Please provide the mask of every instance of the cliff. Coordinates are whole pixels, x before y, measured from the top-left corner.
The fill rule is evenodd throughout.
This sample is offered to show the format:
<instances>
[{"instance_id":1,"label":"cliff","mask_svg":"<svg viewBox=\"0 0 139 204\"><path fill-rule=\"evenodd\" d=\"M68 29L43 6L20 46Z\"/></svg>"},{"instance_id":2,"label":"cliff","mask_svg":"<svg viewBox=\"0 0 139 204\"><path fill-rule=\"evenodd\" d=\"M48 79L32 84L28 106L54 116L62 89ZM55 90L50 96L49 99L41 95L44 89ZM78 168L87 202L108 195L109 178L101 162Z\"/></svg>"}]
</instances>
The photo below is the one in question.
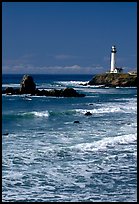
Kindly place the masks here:
<instances>
[{"instance_id":1,"label":"cliff","mask_svg":"<svg viewBox=\"0 0 139 204\"><path fill-rule=\"evenodd\" d=\"M127 73L106 73L102 74L98 74L93 77L89 82L88 85L100 85L116 87L116 86L125 87L136 87L137 85L137 75L131 75Z\"/></svg>"}]
</instances>

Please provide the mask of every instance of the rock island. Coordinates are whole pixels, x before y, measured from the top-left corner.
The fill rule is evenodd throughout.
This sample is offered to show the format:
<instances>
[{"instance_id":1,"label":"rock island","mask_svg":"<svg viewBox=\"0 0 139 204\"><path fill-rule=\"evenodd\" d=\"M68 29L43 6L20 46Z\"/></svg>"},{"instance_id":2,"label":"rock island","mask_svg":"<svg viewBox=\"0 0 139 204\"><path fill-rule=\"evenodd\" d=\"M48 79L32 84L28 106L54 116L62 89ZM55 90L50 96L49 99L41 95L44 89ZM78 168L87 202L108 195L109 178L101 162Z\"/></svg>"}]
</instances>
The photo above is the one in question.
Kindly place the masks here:
<instances>
[{"instance_id":1,"label":"rock island","mask_svg":"<svg viewBox=\"0 0 139 204\"><path fill-rule=\"evenodd\" d=\"M88 85L102 85L112 87L120 86L121 87L136 87L137 85L137 74L132 74L134 75L127 73L104 73L102 74L98 74L93 77L89 82Z\"/></svg>"}]
</instances>

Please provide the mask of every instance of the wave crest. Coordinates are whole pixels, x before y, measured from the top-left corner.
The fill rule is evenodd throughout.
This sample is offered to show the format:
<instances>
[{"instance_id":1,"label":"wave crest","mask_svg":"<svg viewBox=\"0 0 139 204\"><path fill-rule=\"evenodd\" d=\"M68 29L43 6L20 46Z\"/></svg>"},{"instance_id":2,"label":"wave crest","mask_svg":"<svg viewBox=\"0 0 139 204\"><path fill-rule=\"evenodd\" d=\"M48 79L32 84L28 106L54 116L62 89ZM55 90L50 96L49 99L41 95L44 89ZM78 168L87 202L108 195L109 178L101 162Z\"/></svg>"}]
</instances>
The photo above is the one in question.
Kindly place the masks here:
<instances>
[{"instance_id":1,"label":"wave crest","mask_svg":"<svg viewBox=\"0 0 139 204\"><path fill-rule=\"evenodd\" d=\"M101 139L102 140L91 142L93 143L88 143L78 144L73 147L73 148L83 151L101 151L105 150L109 147L115 147L116 145L120 145L124 144L124 145L132 143L136 141L137 137L136 135L130 134L129 135L125 135L113 137L109 137Z\"/></svg>"},{"instance_id":2,"label":"wave crest","mask_svg":"<svg viewBox=\"0 0 139 204\"><path fill-rule=\"evenodd\" d=\"M47 110L45 111L38 112L36 111L29 112L18 114L22 116L27 116L31 115L39 117L48 117L49 116L49 112Z\"/></svg>"}]
</instances>

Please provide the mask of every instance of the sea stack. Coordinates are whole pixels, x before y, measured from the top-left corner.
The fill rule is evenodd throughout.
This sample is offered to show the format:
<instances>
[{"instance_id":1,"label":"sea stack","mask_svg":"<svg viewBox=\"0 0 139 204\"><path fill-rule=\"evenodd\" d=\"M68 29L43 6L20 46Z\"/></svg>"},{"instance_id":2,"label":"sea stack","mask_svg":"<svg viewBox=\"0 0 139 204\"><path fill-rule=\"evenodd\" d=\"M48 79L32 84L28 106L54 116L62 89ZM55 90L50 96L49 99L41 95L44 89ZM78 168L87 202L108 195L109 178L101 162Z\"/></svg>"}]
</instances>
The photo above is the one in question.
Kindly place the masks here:
<instances>
[{"instance_id":1,"label":"sea stack","mask_svg":"<svg viewBox=\"0 0 139 204\"><path fill-rule=\"evenodd\" d=\"M35 84L33 79L32 76L28 75L24 75L20 84L20 92L23 93L27 94L34 93L36 89L36 84Z\"/></svg>"}]
</instances>

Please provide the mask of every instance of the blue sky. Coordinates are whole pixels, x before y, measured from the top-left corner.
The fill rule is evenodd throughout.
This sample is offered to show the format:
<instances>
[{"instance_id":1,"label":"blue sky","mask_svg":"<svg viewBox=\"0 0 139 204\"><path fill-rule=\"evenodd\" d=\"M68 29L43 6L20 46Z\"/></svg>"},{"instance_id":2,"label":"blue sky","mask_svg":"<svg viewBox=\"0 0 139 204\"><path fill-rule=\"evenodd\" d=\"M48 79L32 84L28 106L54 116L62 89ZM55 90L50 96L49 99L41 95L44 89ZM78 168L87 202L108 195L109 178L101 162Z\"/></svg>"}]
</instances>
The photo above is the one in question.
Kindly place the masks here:
<instances>
[{"instance_id":1,"label":"blue sky","mask_svg":"<svg viewBox=\"0 0 139 204\"><path fill-rule=\"evenodd\" d=\"M105 72L110 69L110 53L112 45L116 45L117 49L116 58L118 67L124 67L124 71L135 70L137 66L137 2L2 2L2 73L15 74L13 73L44 74L93 74Z\"/></svg>"}]
</instances>

